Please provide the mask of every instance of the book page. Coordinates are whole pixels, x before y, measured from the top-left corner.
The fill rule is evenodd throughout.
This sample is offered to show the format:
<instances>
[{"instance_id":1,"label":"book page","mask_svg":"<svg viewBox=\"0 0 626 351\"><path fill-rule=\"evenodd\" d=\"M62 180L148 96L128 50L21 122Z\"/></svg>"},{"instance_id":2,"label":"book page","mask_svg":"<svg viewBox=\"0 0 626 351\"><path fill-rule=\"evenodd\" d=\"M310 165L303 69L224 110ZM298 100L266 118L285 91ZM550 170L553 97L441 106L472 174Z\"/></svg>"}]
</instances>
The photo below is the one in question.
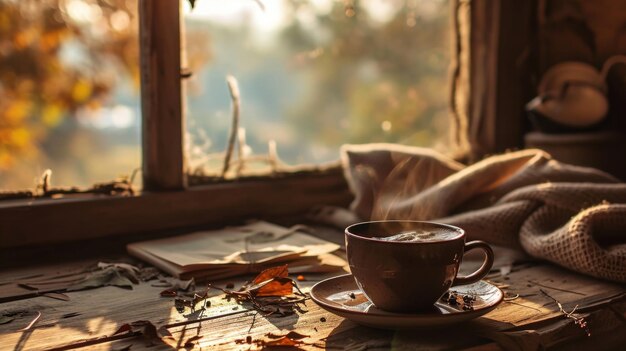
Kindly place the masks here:
<instances>
[{"instance_id":1,"label":"book page","mask_svg":"<svg viewBox=\"0 0 626 351\"><path fill-rule=\"evenodd\" d=\"M334 251L340 246L298 231L265 222L259 221L247 225L235 227L229 227L217 230L196 232L191 234L130 244L128 245L129 251L143 251L154 257L168 261L179 266L196 265L222 265L262 263L290 256L316 256Z\"/></svg>"}]
</instances>

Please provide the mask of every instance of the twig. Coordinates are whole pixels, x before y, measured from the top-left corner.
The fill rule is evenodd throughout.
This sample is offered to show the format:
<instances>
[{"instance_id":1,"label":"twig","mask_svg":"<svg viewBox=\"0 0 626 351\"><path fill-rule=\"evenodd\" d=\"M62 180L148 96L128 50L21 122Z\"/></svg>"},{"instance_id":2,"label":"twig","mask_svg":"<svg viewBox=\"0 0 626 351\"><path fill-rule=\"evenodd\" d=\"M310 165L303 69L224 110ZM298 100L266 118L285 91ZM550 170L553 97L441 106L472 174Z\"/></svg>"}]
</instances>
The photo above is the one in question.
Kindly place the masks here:
<instances>
[{"instance_id":1,"label":"twig","mask_svg":"<svg viewBox=\"0 0 626 351\"><path fill-rule=\"evenodd\" d=\"M255 323L257 315L259 314L258 310L253 316L253 318L250 326L247 333L249 334L251 331Z\"/></svg>"},{"instance_id":2,"label":"twig","mask_svg":"<svg viewBox=\"0 0 626 351\"><path fill-rule=\"evenodd\" d=\"M586 296L586 294L581 293L574 291L558 288L546 285L533 281L529 280L528 282L542 287L559 291L564 292L575 294L583 296Z\"/></svg>"},{"instance_id":3,"label":"twig","mask_svg":"<svg viewBox=\"0 0 626 351\"><path fill-rule=\"evenodd\" d=\"M551 299L556 303L558 307L560 312L567 318L573 319L575 324L585 331L588 337L592 335L588 327L587 322L584 317L573 315L579 306L577 304L570 312L566 312L563 307L561 303L542 289L539 289L541 293Z\"/></svg>"},{"instance_id":4,"label":"twig","mask_svg":"<svg viewBox=\"0 0 626 351\"><path fill-rule=\"evenodd\" d=\"M41 181L40 185L43 192L43 193L47 193L49 190L51 182L52 171L50 169L46 169L42 175L41 177Z\"/></svg>"},{"instance_id":5,"label":"twig","mask_svg":"<svg viewBox=\"0 0 626 351\"><path fill-rule=\"evenodd\" d=\"M277 151L277 146L276 141L272 139L273 140L269 140L268 145L268 162L270 166L272 172L275 173L277 172L279 163L279 159Z\"/></svg>"},{"instance_id":6,"label":"twig","mask_svg":"<svg viewBox=\"0 0 626 351\"><path fill-rule=\"evenodd\" d=\"M238 166L236 171L237 177L239 177L243 171L245 167L246 163L245 156L245 147L247 146L246 141L246 132L244 128L240 127L238 130L237 134L238 138L238 159L239 161Z\"/></svg>"},{"instance_id":7,"label":"twig","mask_svg":"<svg viewBox=\"0 0 626 351\"><path fill-rule=\"evenodd\" d=\"M516 294L512 296L506 296L502 299L505 301L509 301L514 300L520 297L520 295L518 294ZM505 293L505 295L508 295L508 293Z\"/></svg>"},{"instance_id":8,"label":"twig","mask_svg":"<svg viewBox=\"0 0 626 351\"><path fill-rule=\"evenodd\" d=\"M226 79L229 91L231 97L232 109L232 123L228 143L227 150L225 155L224 164L222 172L222 178L225 178L227 172L230 166L230 159L231 159L237 134L238 132L240 115L240 94L238 84L236 78L230 75Z\"/></svg>"},{"instance_id":9,"label":"twig","mask_svg":"<svg viewBox=\"0 0 626 351\"><path fill-rule=\"evenodd\" d=\"M17 331L27 331L33 327L37 322L40 318L42 314L40 311L37 311L37 315L26 327L19 330Z\"/></svg>"}]
</instances>

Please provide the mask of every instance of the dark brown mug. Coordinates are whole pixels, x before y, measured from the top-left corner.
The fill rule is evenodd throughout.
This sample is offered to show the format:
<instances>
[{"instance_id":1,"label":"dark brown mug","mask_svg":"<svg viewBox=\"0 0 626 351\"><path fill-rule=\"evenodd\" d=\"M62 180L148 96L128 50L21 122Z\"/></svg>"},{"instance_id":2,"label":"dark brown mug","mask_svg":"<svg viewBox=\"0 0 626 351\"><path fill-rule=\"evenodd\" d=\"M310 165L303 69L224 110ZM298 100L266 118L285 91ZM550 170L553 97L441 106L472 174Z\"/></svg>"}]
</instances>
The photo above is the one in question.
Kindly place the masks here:
<instances>
[{"instance_id":1,"label":"dark brown mug","mask_svg":"<svg viewBox=\"0 0 626 351\"><path fill-rule=\"evenodd\" d=\"M434 222L412 221L377 221L354 224L346 228L345 233L347 256L351 272L358 286L372 303L378 308L386 311L410 313L432 309L434 304L451 286L471 284L483 278L490 270L493 264L493 252L487 243L480 241L465 242L465 233L463 229L453 226ZM456 276L464 253L475 248L483 249L486 257L481 267L475 272L467 276ZM387 241L382 238L409 231L418 231L424 233L432 233L429 238L422 241Z\"/></svg>"}]
</instances>

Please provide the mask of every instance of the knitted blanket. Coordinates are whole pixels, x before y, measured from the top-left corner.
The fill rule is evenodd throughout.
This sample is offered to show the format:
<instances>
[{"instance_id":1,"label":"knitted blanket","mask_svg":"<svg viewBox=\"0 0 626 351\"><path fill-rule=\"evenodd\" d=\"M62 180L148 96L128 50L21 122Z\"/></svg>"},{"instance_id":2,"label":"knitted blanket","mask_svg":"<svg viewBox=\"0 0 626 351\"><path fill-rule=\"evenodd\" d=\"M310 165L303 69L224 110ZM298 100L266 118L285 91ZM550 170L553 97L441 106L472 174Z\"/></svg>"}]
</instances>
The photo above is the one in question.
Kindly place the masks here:
<instances>
[{"instance_id":1,"label":"knitted blanket","mask_svg":"<svg viewBox=\"0 0 626 351\"><path fill-rule=\"evenodd\" d=\"M607 173L594 169L564 164L552 159L547 153L539 150L524 150L490 157L467 167L429 149L388 144L369 144L365 145L345 145L342 149L342 160L347 180L355 196L351 208L362 220L403 219L436 221L456 225L466 230L468 240L479 239L498 245L523 249L531 256L544 259L581 273L626 284L626 185Z\"/></svg>"}]
</instances>

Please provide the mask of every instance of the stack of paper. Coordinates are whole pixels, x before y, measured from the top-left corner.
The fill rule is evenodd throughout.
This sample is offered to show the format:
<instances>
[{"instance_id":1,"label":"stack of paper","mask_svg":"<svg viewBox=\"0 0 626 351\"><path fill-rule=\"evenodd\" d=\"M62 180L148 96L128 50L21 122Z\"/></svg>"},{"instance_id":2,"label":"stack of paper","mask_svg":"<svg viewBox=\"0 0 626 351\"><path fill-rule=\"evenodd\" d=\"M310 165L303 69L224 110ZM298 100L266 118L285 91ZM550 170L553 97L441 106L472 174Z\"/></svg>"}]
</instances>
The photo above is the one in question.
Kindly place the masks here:
<instances>
[{"instance_id":1,"label":"stack of paper","mask_svg":"<svg viewBox=\"0 0 626 351\"><path fill-rule=\"evenodd\" d=\"M192 277L198 280L220 279L243 274L259 272L269 267L287 263L291 273L316 272L327 272L337 270L345 265L345 261L329 253L338 249L339 245L323 240L297 230L297 227L287 228L265 222L256 222L248 225L211 231L202 231L186 235L129 244L127 248L129 253L181 279L188 279Z\"/></svg>"}]
</instances>

